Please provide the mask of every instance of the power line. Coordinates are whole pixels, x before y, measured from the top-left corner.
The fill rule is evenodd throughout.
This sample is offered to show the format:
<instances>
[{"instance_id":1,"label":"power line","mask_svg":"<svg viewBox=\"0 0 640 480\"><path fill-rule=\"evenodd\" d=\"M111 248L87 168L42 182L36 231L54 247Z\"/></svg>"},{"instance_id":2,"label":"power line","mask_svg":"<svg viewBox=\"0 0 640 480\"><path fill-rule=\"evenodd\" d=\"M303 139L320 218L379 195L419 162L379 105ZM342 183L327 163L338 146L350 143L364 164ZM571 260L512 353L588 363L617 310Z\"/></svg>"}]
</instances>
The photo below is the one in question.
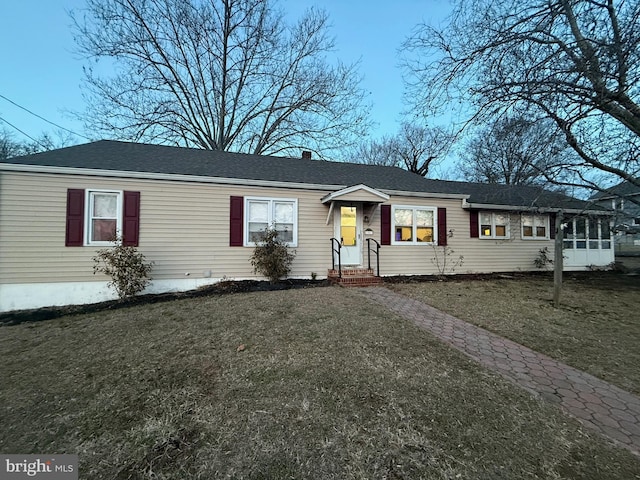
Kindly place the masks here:
<instances>
[{"instance_id":1,"label":"power line","mask_svg":"<svg viewBox=\"0 0 640 480\"><path fill-rule=\"evenodd\" d=\"M81 137L87 140L91 140L91 138L75 132L69 129L55 123L45 118L22 106L13 101L0 93L0 98L5 100L17 107L38 118L58 128L59 128L79 137ZM9 124L14 128L22 133L28 137L33 138L31 137L14 126ZM5 119L4 122L9 123Z\"/></svg>"},{"instance_id":2,"label":"power line","mask_svg":"<svg viewBox=\"0 0 640 480\"><path fill-rule=\"evenodd\" d=\"M22 130L5 119L1 117L0 116L0 121L2 121L9 125L9 126L13 128L30 139L37 144L46 149L48 149L48 147L39 141Z\"/></svg>"}]
</instances>

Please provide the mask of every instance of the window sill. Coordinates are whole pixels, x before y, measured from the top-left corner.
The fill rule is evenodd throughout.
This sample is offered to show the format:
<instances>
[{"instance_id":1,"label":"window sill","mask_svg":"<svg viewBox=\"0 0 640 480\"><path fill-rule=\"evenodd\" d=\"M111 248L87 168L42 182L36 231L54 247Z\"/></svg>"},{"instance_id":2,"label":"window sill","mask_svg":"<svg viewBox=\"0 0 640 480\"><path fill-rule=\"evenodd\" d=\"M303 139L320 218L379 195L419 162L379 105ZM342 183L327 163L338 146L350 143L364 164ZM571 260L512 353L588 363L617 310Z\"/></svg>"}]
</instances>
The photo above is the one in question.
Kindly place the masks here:
<instances>
[{"instance_id":1,"label":"window sill","mask_svg":"<svg viewBox=\"0 0 640 480\"><path fill-rule=\"evenodd\" d=\"M392 241L391 245L394 246L430 246L437 245L437 243L435 242L404 242Z\"/></svg>"},{"instance_id":2,"label":"window sill","mask_svg":"<svg viewBox=\"0 0 640 480\"><path fill-rule=\"evenodd\" d=\"M254 248L258 246L263 245L259 243L246 243L241 246L249 248ZM297 243L285 243L284 245L289 248L296 248L298 247Z\"/></svg>"}]
</instances>

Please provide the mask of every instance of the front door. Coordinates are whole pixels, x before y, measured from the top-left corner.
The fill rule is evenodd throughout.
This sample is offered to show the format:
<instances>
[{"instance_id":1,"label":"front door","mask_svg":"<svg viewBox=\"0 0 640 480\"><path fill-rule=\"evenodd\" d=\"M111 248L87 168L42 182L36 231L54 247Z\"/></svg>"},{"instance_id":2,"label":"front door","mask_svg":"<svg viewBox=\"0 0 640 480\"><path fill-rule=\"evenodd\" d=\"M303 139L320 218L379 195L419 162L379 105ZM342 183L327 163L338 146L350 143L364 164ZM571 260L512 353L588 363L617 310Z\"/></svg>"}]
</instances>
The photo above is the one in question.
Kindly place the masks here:
<instances>
[{"instance_id":1,"label":"front door","mask_svg":"<svg viewBox=\"0 0 640 480\"><path fill-rule=\"evenodd\" d=\"M340 206L338 212L340 214L335 216L335 223L336 237L341 241L341 261L342 265L361 265L362 239L362 208L361 204L354 204L347 206Z\"/></svg>"}]
</instances>

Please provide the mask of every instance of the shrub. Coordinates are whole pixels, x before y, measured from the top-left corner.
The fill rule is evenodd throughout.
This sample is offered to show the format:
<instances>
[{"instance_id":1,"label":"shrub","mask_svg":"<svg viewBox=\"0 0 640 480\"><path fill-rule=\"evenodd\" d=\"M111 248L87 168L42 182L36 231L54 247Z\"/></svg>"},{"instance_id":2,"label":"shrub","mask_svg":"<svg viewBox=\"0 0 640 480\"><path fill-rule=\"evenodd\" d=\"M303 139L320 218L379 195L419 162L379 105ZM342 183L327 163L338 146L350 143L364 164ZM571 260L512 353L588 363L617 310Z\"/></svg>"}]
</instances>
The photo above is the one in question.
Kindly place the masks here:
<instances>
[{"instance_id":1,"label":"shrub","mask_svg":"<svg viewBox=\"0 0 640 480\"><path fill-rule=\"evenodd\" d=\"M273 228L267 228L263 233L261 242L255 248L250 260L255 273L259 273L269 279L271 283L276 283L282 278L287 276L291 269L291 265L295 256L295 251L290 251L288 246L278 238L278 232Z\"/></svg>"},{"instance_id":2,"label":"shrub","mask_svg":"<svg viewBox=\"0 0 640 480\"><path fill-rule=\"evenodd\" d=\"M550 252L548 247L543 247L545 248L540 249L536 257L533 262L536 268L541 269L545 269L545 271L549 267L553 265L553 260L551 259Z\"/></svg>"},{"instance_id":3,"label":"shrub","mask_svg":"<svg viewBox=\"0 0 640 480\"><path fill-rule=\"evenodd\" d=\"M452 255L456 252L451 247L445 246L438 247L433 245L434 256L431 260L431 262L436 268L439 275L451 274L455 272L456 268L461 267L464 262L464 256L460 255L456 258Z\"/></svg>"},{"instance_id":4,"label":"shrub","mask_svg":"<svg viewBox=\"0 0 640 480\"><path fill-rule=\"evenodd\" d=\"M94 263L93 272L95 274L99 272L111 277L111 281L108 284L109 287L114 288L121 300L139 293L150 283L151 278L149 274L153 266L153 262L147 262L143 254L138 251L135 247L122 245L121 239L117 239L114 243L113 247L98 250L93 258Z\"/></svg>"}]
</instances>

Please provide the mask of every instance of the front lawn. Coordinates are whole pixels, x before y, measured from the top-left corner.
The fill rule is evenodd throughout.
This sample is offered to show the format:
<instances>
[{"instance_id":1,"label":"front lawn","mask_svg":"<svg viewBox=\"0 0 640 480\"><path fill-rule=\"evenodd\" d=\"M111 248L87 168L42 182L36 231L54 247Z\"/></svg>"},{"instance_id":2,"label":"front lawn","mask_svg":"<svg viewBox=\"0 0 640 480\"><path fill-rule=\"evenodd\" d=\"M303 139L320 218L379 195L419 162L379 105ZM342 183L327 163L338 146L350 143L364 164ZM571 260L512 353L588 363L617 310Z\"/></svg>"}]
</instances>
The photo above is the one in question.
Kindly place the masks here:
<instances>
[{"instance_id":1,"label":"front lawn","mask_svg":"<svg viewBox=\"0 0 640 480\"><path fill-rule=\"evenodd\" d=\"M397 284L388 286L398 292L420 300L461 319L473 323L612 383L637 395L640 391L640 277L623 275L616 272L565 273L560 309L555 309L552 304L553 284L552 276L519 276L512 278L477 280L456 280L452 277L449 281Z\"/></svg>"},{"instance_id":2,"label":"front lawn","mask_svg":"<svg viewBox=\"0 0 640 480\"><path fill-rule=\"evenodd\" d=\"M0 452L79 454L82 478L394 479L640 479L640 460L622 448L615 447L551 405L538 400L441 343L409 322L368 301L356 291L334 287L202 297L0 327Z\"/></svg>"}]
</instances>

